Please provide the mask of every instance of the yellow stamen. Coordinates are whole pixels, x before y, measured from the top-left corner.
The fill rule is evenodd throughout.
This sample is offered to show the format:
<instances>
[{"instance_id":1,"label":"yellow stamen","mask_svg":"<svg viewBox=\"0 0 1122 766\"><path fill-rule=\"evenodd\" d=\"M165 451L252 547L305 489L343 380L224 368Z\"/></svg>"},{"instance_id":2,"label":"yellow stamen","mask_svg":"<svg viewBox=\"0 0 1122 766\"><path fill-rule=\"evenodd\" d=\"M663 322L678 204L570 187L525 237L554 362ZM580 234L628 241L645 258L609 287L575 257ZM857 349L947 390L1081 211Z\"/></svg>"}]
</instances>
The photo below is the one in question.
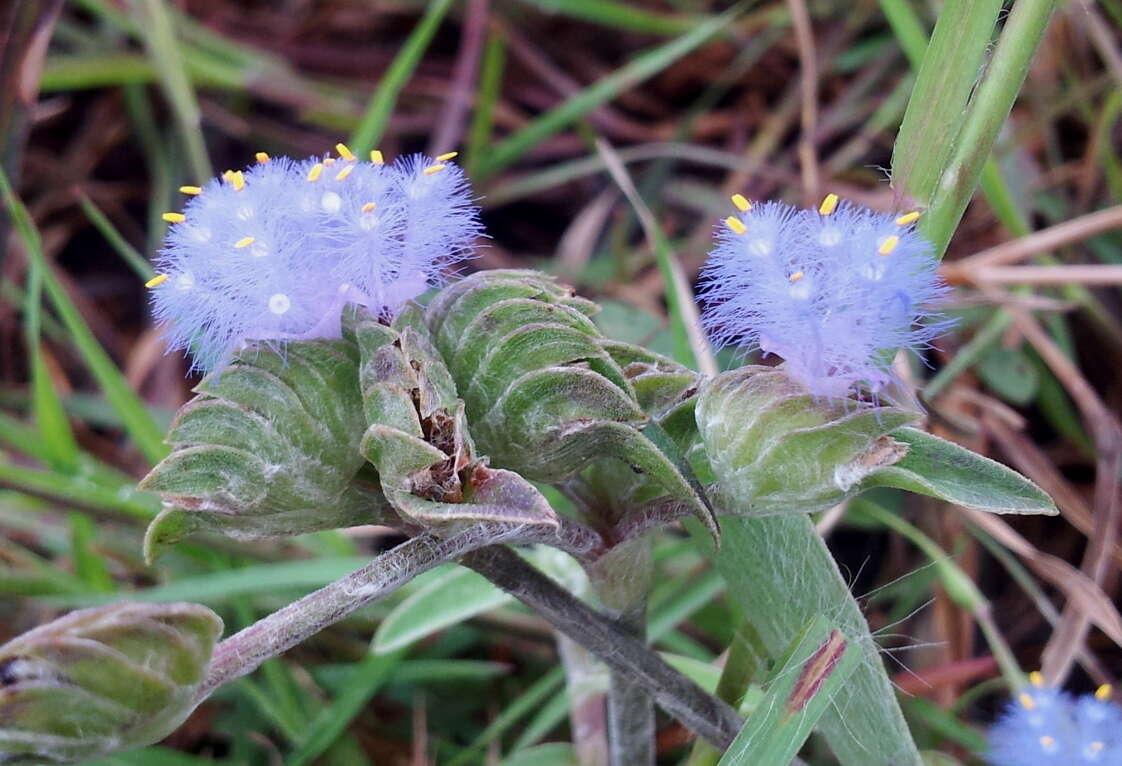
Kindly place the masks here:
<instances>
[{"instance_id":1,"label":"yellow stamen","mask_svg":"<svg viewBox=\"0 0 1122 766\"><path fill-rule=\"evenodd\" d=\"M796 282L805 277L804 272L800 271L797 271L790 276L789 279L790 282Z\"/></svg>"},{"instance_id":2,"label":"yellow stamen","mask_svg":"<svg viewBox=\"0 0 1122 766\"><path fill-rule=\"evenodd\" d=\"M917 211L911 211L896 218L895 223L900 226L905 226L914 222L920 217L920 213Z\"/></svg>"},{"instance_id":3,"label":"yellow stamen","mask_svg":"<svg viewBox=\"0 0 1122 766\"><path fill-rule=\"evenodd\" d=\"M1037 688L1042 688L1044 685L1044 680L1041 671L1031 671L1028 677L1031 684Z\"/></svg>"},{"instance_id":4,"label":"yellow stamen","mask_svg":"<svg viewBox=\"0 0 1122 766\"><path fill-rule=\"evenodd\" d=\"M344 181L353 171L356 165L348 165L343 167L335 177L335 181Z\"/></svg>"},{"instance_id":5,"label":"yellow stamen","mask_svg":"<svg viewBox=\"0 0 1122 766\"><path fill-rule=\"evenodd\" d=\"M737 209L742 212L748 212L752 207L751 203L741 194L734 194L731 198L732 202Z\"/></svg>"},{"instance_id":6,"label":"yellow stamen","mask_svg":"<svg viewBox=\"0 0 1122 766\"><path fill-rule=\"evenodd\" d=\"M229 183L232 183L235 173L232 169L228 169L222 173L222 179Z\"/></svg>"},{"instance_id":7,"label":"yellow stamen","mask_svg":"<svg viewBox=\"0 0 1122 766\"><path fill-rule=\"evenodd\" d=\"M725 219L726 224L730 230L739 235L743 235L747 230L747 228L741 220L734 216L730 216Z\"/></svg>"},{"instance_id":8,"label":"yellow stamen","mask_svg":"<svg viewBox=\"0 0 1122 766\"><path fill-rule=\"evenodd\" d=\"M336 162L335 158L331 157L325 157L323 161L323 166L333 166Z\"/></svg>"},{"instance_id":9,"label":"yellow stamen","mask_svg":"<svg viewBox=\"0 0 1122 766\"><path fill-rule=\"evenodd\" d=\"M431 175L436 173L442 170L446 167L444 164L439 164L423 169L423 174L427 175Z\"/></svg>"},{"instance_id":10,"label":"yellow stamen","mask_svg":"<svg viewBox=\"0 0 1122 766\"><path fill-rule=\"evenodd\" d=\"M1033 710L1036 706L1034 699L1028 693L1022 692L1018 697L1018 702L1027 710Z\"/></svg>"},{"instance_id":11,"label":"yellow stamen","mask_svg":"<svg viewBox=\"0 0 1122 766\"><path fill-rule=\"evenodd\" d=\"M153 288L158 286L167 281L170 277L166 274L160 274L145 282L145 288Z\"/></svg>"},{"instance_id":12,"label":"yellow stamen","mask_svg":"<svg viewBox=\"0 0 1122 766\"><path fill-rule=\"evenodd\" d=\"M837 195L829 192L823 200L819 207L818 212L822 215L826 216L831 214L836 209L839 199Z\"/></svg>"},{"instance_id":13,"label":"yellow stamen","mask_svg":"<svg viewBox=\"0 0 1122 766\"><path fill-rule=\"evenodd\" d=\"M323 171L324 165L321 163L316 163L310 170L307 176L307 180L310 182L314 182L318 180Z\"/></svg>"},{"instance_id":14,"label":"yellow stamen","mask_svg":"<svg viewBox=\"0 0 1122 766\"><path fill-rule=\"evenodd\" d=\"M891 254L899 243L899 237L894 235L886 238L883 242L878 250L879 254L886 256Z\"/></svg>"},{"instance_id":15,"label":"yellow stamen","mask_svg":"<svg viewBox=\"0 0 1122 766\"><path fill-rule=\"evenodd\" d=\"M1047 749L1051 749L1055 743L1055 739L1048 735L1044 735L1039 738L1039 742L1041 746Z\"/></svg>"},{"instance_id":16,"label":"yellow stamen","mask_svg":"<svg viewBox=\"0 0 1122 766\"><path fill-rule=\"evenodd\" d=\"M369 152L370 160L373 164L378 165L384 165L384 158L382 152L376 149Z\"/></svg>"},{"instance_id":17,"label":"yellow stamen","mask_svg":"<svg viewBox=\"0 0 1122 766\"><path fill-rule=\"evenodd\" d=\"M376 206L376 202L366 202L361 208L361 212L370 212L374 210Z\"/></svg>"},{"instance_id":18,"label":"yellow stamen","mask_svg":"<svg viewBox=\"0 0 1122 766\"><path fill-rule=\"evenodd\" d=\"M455 151L451 152L445 153L436 157L437 162L442 162L453 159L458 156L458 152Z\"/></svg>"},{"instance_id":19,"label":"yellow stamen","mask_svg":"<svg viewBox=\"0 0 1122 766\"><path fill-rule=\"evenodd\" d=\"M256 162L260 164L265 164L269 162L271 158L266 152L257 152L255 155Z\"/></svg>"},{"instance_id":20,"label":"yellow stamen","mask_svg":"<svg viewBox=\"0 0 1122 766\"><path fill-rule=\"evenodd\" d=\"M251 236L246 236L236 242L234 245L235 248L243 248L247 247L255 242L255 238Z\"/></svg>"},{"instance_id":21,"label":"yellow stamen","mask_svg":"<svg viewBox=\"0 0 1122 766\"><path fill-rule=\"evenodd\" d=\"M170 223L180 223L186 221L186 217L183 213L168 212L161 215L162 219Z\"/></svg>"},{"instance_id":22,"label":"yellow stamen","mask_svg":"<svg viewBox=\"0 0 1122 766\"><path fill-rule=\"evenodd\" d=\"M202 193L202 188L197 186L189 186L185 185L178 188L181 193L192 195L198 195Z\"/></svg>"},{"instance_id":23,"label":"yellow stamen","mask_svg":"<svg viewBox=\"0 0 1122 766\"><path fill-rule=\"evenodd\" d=\"M242 171L236 171L233 175L232 184L236 192L244 189L245 185L244 175Z\"/></svg>"},{"instance_id":24,"label":"yellow stamen","mask_svg":"<svg viewBox=\"0 0 1122 766\"><path fill-rule=\"evenodd\" d=\"M343 143L336 143L335 148L338 153L344 160L353 162L356 158L352 151Z\"/></svg>"},{"instance_id":25,"label":"yellow stamen","mask_svg":"<svg viewBox=\"0 0 1122 766\"><path fill-rule=\"evenodd\" d=\"M1096 691L1094 695L1099 701L1106 701L1110 699L1112 695L1112 686L1109 684L1102 684Z\"/></svg>"}]
</instances>

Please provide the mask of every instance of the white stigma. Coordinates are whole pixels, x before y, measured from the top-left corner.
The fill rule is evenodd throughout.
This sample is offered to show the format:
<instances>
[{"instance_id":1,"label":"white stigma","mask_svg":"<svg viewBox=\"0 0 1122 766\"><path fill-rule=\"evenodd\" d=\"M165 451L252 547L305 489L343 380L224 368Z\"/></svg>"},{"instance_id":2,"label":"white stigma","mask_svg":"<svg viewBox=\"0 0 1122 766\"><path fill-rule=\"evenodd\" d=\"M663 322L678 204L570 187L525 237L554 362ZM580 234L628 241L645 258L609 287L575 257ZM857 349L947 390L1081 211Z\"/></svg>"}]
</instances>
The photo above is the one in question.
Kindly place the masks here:
<instances>
[{"instance_id":1,"label":"white stigma","mask_svg":"<svg viewBox=\"0 0 1122 766\"><path fill-rule=\"evenodd\" d=\"M269 248L264 242L257 242L251 246L249 253L252 257L263 257L269 255Z\"/></svg>"},{"instance_id":2,"label":"white stigma","mask_svg":"<svg viewBox=\"0 0 1122 766\"><path fill-rule=\"evenodd\" d=\"M804 276L791 284L788 289L790 296L798 300L806 300L811 296L812 283L812 279L808 277Z\"/></svg>"},{"instance_id":3,"label":"white stigma","mask_svg":"<svg viewBox=\"0 0 1122 766\"><path fill-rule=\"evenodd\" d=\"M269 298L268 307L271 312L277 315L283 315L290 309L291 302L288 296L282 293L276 293Z\"/></svg>"},{"instance_id":4,"label":"white stigma","mask_svg":"<svg viewBox=\"0 0 1122 766\"><path fill-rule=\"evenodd\" d=\"M209 242L213 234L209 228L200 226L190 228L191 236L197 241L201 243Z\"/></svg>"},{"instance_id":5,"label":"white stigma","mask_svg":"<svg viewBox=\"0 0 1122 766\"><path fill-rule=\"evenodd\" d=\"M242 220L248 220L254 217L254 211L252 207L248 205L242 205L237 212L237 217Z\"/></svg>"},{"instance_id":6,"label":"white stigma","mask_svg":"<svg viewBox=\"0 0 1122 766\"><path fill-rule=\"evenodd\" d=\"M359 226L364 230L371 230L378 224L378 216L374 213L364 213L359 218Z\"/></svg>"},{"instance_id":7,"label":"white stigma","mask_svg":"<svg viewBox=\"0 0 1122 766\"><path fill-rule=\"evenodd\" d=\"M174 283L177 289L184 291L192 289L195 284L195 280L193 276L190 272L184 272L177 276Z\"/></svg>"},{"instance_id":8,"label":"white stigma","mask_svg":"<svg viewBox=\"0 0 1122 766\"><path fill-rule=\"evenodd\" d=\"M831 247L835 246L841 241L842 235L839 229L833 227L829 227L821 230L817 238L819 243L826 247Z\"/></svg>"},{"instance_id":9,"label":"white stigma","mask_svg":"<svg viewBox=\"0 0 1122 766\"><path fill-rule=\"evenodd\" d=\"M770 239L762 238L753 238L748 243L748 249L750 253L759 256L766 256L771 254L772 250L772 243Z\"/></svg>"},{"instance_id":10,"label":"white stigma","mask_svg":"<svg viewBox=\"0 0 1122 766\"><path fill-rule=\"evenodd\" d=\"M326 212L334 214L340 210L342 205L342 199L336 192L325 192L320 199L320 207Z\"/></svg>"}]
</instances>

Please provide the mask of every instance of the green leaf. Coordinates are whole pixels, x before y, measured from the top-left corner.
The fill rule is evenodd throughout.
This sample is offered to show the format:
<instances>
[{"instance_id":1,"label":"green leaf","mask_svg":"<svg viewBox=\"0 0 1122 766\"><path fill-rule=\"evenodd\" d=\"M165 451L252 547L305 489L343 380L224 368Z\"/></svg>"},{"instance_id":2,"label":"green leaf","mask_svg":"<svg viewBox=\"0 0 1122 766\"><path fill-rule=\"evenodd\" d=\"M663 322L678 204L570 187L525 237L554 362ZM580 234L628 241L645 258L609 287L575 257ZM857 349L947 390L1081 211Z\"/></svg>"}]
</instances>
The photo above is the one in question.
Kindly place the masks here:
<instances>
[{"instance_id":1,"label":"green leaf","mask_svg":"<svg viewBox=\"0 0 1122 766\"><path fill-rule=\"evenodd\" d=\"M750 766L754 764L788 764L795 757L823 713L829 708L834 698L843 696L846 682L860 661L860 652L842 631L832 627L824 616L818 615L793 642L783 661L778 662L766 689L766 694L719 762L719 766Z\"/></svg>"},{"instance_id":2,"label":"green leaf","mask_svg":"<svg viewBox=\"0 0 1122 766\"><path fill-rule=\"evenodd\" d=\"M781 657L795 636L820 614L839 628L860 652L860 662L849 678L844 695L844 704L832 704L821 716L819 726L842 766L919 766L920 758L898 705L874 641L859 606L810 518L802 513L754 518L722 517L721 547L714 555L719 571L728 583L730 596L737 601L772 657Z\"/></svg>"},{"instance_id":3,"label":"green leaf","mask_svg":"<svg viewBox=\"0 0 1122 766\"><path fill-rule=\"evenodd\" d=\"M1036 396L1039 384L1039 370L1020 349L1011 349L998 346L990 349L983 355L976 369L986 384L1008 402L1020 406L1029 404Z\"/></svg>"},{"instance_id":4,"label":"green leaf","mask_svg":"<svg viewBox=\"0 0 1122 766\"><path fill-rule=\"evenodd\" d=\"M356 348L349 341L319 341L288 343L281 353L258 345L240 352L232 363L206 377L196 389L198 395L179 410L166 438L175 450L149 473L139 486L161 494L165 508L148 529L144 547L149 561L167 546L191 534L207 530L243 539L287 535L374 522L386 512L384 499L375 489L352 484L363 461L358 448L363 429Z\"/></svg>"},{"instance_id":5,"label":"green leaf","mask_svg":"<svg viewBox=\"0 0 1122 766\"><path fill-rule=\"evenodd\" d=\"M572 744L554 742L523 749L503 760L499 766L580 766L576 752Z\"/></svg>"},{"instance_id":6,"label":"green leaf","mask_svg":"<svg viewBox=\"0 0 1122 766\"><path fill-rule=\"evenodd\" d=\"M1005 466L953 443L912 428L902 428L892 432L893 438L908 446L907 454L897 463L879 470L864 481L862 488L884 486L900 488L977 510L998 513L1037 514L1056 515L1058 511L1050 497L1032 482Z\"/></svg>"},{"instance_id":7,"label":"green leaf","mask_svg":"<svg viewBox=\"0 0 1122 766\"><path fill-rule=\"evenodd\" d=\"M0 648L0 749L6 764L42 764L71 763L122 750L130 750L161 740L183 722L198 703L197 694L223 623L217 615L201 605L184 603L154 605L121 603L74 612L17 637Z\"/></svg>"},{"instance_id":8,"label":"green leaf","mask_svg":"<svg viewBox=\"0 0 1122 766\"><path fill-rule=\"evenodd\" d=\"M374 637L374 650L381 655L404 647L446 628L512 602L513 598L473 571L462 568L455 568L434 579L397 605L382 621Z\"/></svg>"}]
</instances>

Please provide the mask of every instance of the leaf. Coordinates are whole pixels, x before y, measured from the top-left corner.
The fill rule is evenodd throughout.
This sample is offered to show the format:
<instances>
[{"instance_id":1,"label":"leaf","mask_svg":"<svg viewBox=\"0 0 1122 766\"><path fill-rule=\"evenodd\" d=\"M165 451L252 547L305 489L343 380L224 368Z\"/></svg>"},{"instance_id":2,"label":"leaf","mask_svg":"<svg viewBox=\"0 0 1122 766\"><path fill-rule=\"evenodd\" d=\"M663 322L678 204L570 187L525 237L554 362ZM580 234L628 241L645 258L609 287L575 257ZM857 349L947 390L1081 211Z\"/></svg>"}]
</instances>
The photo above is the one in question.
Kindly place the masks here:
<instances>
[{"instance_id":1,"label":"leaf","mask_svg":"<svg viewBox=\"0 0 1122 766\"><path fill-rule=\"evenodd\" d=\"M892 437L908 446L908 452L898 463L879 470L863 483L862 488L877 486L894 487L934 497L948 502L977 510L996 513L1037 514L1056 515L1058 511L1050 497L1041 489L1012 469L948 441L913 428L902 428L892 432Z\"/></svg>"},{"instance_id":2,"label":"leaf","mask_svg":"<svg viewBox=\"0 0 1122 766\"><path fill-rule=\"evenodd\" d=\"M523 749L513 754L501 762L499 766L580 766L576 752L572 744L554 742Z\"/></svg>"},{"instance_id":3,"label":"leaf","mask_svg":"<svg viewBox=\"0 0 1122 766\"><path fill-rule=\"evenodd\" d=\"M719 762L719 766L750 766L754 764L788 764L797 754L819 719L836 697L841 696L846 682L860 661L860 651L840 630L833 628L825 617L818 615L794 641L784 660L778 663L767 687L766 694Z\"/></svg>"},{"instance_id":4,"label":"leaf","mask_svg":"<svg viewBox=\"0 0 1122 766\"><path fill-rule=\"evenodd\" d=\"M436 632L512 602L513 598L473 571L462 568L455 568L434 579L400 603L382 621L374 637L374 651L379 654L385 654L407 646Z\"/></svg>"},{"instance_id":5,"label":"leaf","mask_svg":"<svg viewBox=\"0 0 1122 766\"><path fill-rule=\"evenodd\" d=\"M210 609L190 603L154 604L119 603L73 612L22 635L0 647L0 748L4 764L73 763L113 752L134 749L161 740L181 724L198 704L197 694L223 623Z\"/></svg>"},{"instance_id":6,"label":"leaf","mask_svg":"<svg viewBox=\"0 0 1122 766\"><path fill-rule=\"evenodd\" d=\"M976 368L985 383L1005 400L1019 406L1028 405L1036 396L1039 384L1039 370L1021 350L1004 348L999 346L991 349L985 353Z\"/></svg>"},{"instance_id":7,"label":"leaf","mask_svg":"<svg viewBox=\"0 0 1122 766\"><path fill-rule=\"evenodd\" d=\"M842 766L919 766L920 758L898 705L874 641L859 606L810 518L802 513L754 518L723 517L721 547L714 555L719 570L729 586L729 595L736 600L773 658L783 655L795 635L820 614L844 633L860 652L860 663L848 679L843 702L832 703L822 715L819 726Z\"/></svg>"},{"instance_id":8,"label":"leaf","mask_svg":"<svg viewBox=\"0 0 1122 766\"><path fill-rule=\"evenodd\" d=\"M352 484L363 460L358 448L364 425L358 386L357 351L352 342L322 340L288 343L281 352L255 345L239 353L232 363L206 377L196 388L198 395L179 410L166 437L175 450L151 471L139 486L160 493L165 508L148 528L144 552L151 561L168 545L197 532L214 532L244 539L295 534L374 522L385 512L385 501L376 489Z\"/></svg>"}]
</instances>

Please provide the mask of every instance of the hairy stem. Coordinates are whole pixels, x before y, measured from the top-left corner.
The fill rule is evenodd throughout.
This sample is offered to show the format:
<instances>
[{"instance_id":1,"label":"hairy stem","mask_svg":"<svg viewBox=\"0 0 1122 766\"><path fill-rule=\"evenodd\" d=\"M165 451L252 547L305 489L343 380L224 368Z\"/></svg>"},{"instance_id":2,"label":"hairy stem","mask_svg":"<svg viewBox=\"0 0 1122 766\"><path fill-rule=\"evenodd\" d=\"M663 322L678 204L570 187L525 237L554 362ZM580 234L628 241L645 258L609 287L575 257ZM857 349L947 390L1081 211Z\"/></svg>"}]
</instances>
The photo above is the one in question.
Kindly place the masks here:
<instances>
[{"instance_id":1,"label":"hairy stem","mask_svg":"<svg viewBox=\"0 0 1122 766\"><path fill-rule=\"evenodd\" d=\"M265 661L280 654L363 607L393 592L419 574L477 548L504 542L537 542L550 535L536 528L479 524L444 539L428 534L420 534L383 554L366 566L284 607L219 643L214 652L205 682L200 686L199 699L205 698L218 687L252 672Z\"/></svg>"},{"instance_id":2,"label":"hairy stem","mask_svg":"<svg viewBox=\"0 0 1122 766\"><path fill-rule=\"evenodd\" d=\"M736 712L726 703L708 694L683 675L669 666L653 651L618 625L616 621L606 617L571 595L507 548L494 546L469 552L461 558L461 563L476 571L533 609L558 629L596 655L615 672L626 674L644 688L662 708L696 734L724 750L732 743L742 723Z\"/></svg>"}]
</instances>

